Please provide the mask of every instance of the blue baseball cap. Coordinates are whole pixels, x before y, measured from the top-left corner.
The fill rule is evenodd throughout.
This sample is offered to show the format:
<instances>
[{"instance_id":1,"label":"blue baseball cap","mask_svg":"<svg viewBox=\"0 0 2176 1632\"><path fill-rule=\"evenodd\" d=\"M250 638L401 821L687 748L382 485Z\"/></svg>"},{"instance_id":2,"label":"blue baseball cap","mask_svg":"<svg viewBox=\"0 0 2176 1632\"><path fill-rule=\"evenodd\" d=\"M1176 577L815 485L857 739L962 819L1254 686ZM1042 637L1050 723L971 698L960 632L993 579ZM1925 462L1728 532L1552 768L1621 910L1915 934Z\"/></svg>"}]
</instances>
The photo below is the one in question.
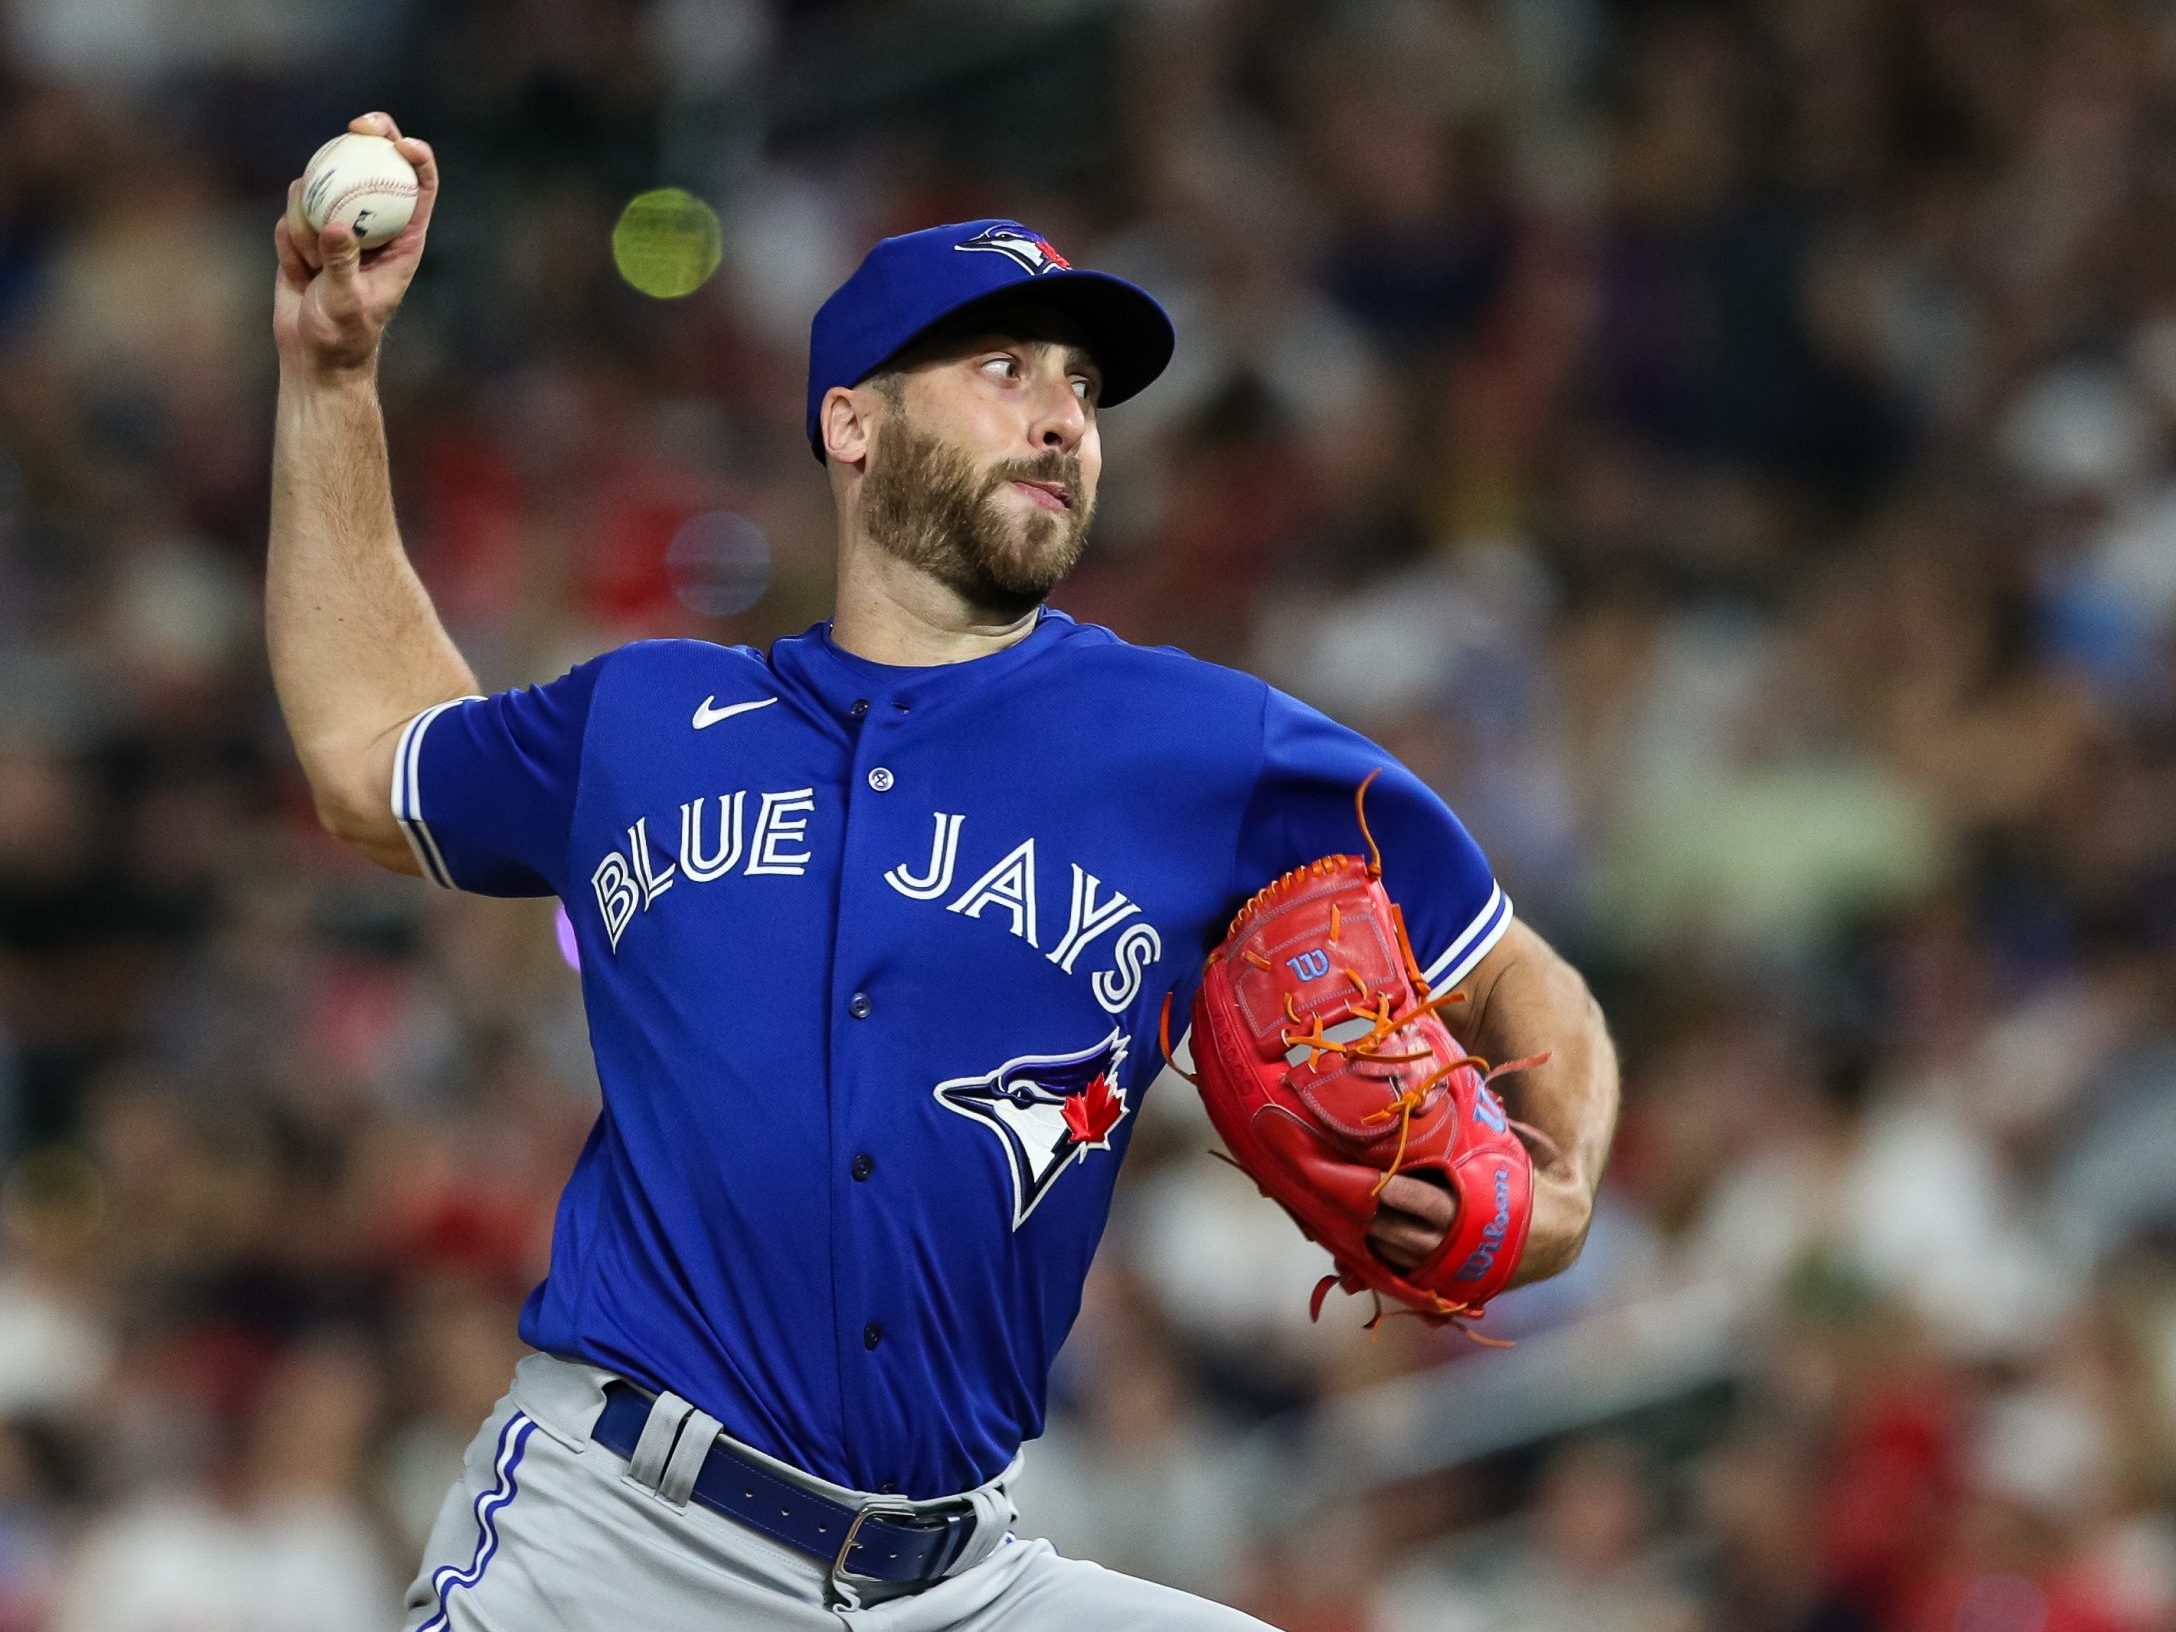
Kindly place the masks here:
<instances>
[{"instance_id":1,"label":"blue baseball cap","mask_svg":"<svg viewBox=\"0 0 2176 1632\"><path fill-rule=\"evenodd\" d=\"M1015 220L989 219L938 226L881 240L816 313L811 327L806 429L818 461L826 459L818 428L819 405L831 387L857 385L942 321L984 302L999 303L1028 292L1078 321L1104 379L1098 405L1111 406L1141 391L1159 375L1172 355L1175 339L1172 323L1156 300L1134 284L1106 273L1074 268L1045 238Z\"/></svg>"}]
</instances>

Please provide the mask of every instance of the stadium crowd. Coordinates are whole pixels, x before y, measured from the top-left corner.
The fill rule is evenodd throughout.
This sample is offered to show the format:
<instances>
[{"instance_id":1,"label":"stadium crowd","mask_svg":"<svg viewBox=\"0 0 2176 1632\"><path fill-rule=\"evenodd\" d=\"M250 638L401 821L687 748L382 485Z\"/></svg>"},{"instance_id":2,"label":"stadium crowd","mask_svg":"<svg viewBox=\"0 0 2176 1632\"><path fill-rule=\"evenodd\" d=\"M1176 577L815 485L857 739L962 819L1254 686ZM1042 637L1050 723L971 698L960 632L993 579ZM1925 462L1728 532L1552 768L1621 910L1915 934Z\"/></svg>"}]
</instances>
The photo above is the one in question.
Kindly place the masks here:
<instances>
[{"instance_id":1,"label":"stadium crowd","mask_svg":"<svg viewBox=\"0 0 2176 1632\"><path fill-rule=\"evenodd\" d=\"M0 19L0 1632L328 1632L387 1627L437 1501L520 1352L513 1323L595 1098L577 987L545 904L454 898L368 867L317 829L270 691L259 608L270 428L270 231L290 175L351 114L384 105L439 150L446 190L425 267L383 365L406 541L486 685L523 684L622 640L666 633L757 644L824 615L830 506L798 428L807 316L879 234L1004 214L1164 295L1182 336L1170 375L1106 420L1106 490L1089 558L1056 600L1077 616L1257 671L1377 736L1437 785L1488 849L1517 907L1590 973L1627 1061L1625 1117L1600 1216L1578 1268L1491 1311L1508 1355L1403 1321L1367 1338L1345 1299L1308 1324L1313 1251L1217 1162L1183 1087L1150 1096L1095 1281L1021 1487L1025 1525L1103 1562L1229 1598L1292 1632L2158 1632L2176 1627L2176 8L2156 0L1018 0L651 0L10 0ZM696 296L651 302L615 276L610 227L628 196L670 181L720 207L726 263ZM1643 1315L1704 1326L1717 1363L1693 1386L1644 1388L1630 1347L1547 1370L1554 1341ZM1302 1479L1295 1447L1353 1413L1426 1397L1381 1478ZM1485 1387L1523 1399L1534 1431L1470 1456L1427 1429Z\"/></svg>"}]
</instances>

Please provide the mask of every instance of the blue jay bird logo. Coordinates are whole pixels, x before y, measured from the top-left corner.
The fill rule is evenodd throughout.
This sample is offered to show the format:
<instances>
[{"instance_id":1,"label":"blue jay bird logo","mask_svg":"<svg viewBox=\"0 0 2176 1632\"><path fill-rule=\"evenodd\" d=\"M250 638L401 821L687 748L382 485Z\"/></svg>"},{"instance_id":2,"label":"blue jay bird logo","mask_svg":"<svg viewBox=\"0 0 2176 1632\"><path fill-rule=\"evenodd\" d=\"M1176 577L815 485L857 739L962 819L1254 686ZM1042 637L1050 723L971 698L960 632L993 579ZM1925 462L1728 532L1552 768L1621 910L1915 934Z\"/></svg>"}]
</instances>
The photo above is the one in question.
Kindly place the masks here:
<instances>
[{"instance_id":1,"label":"blue jay bird logo","mask_svg":"<svg viewBox=\"0 0 2176 1632\"><path fill-rule=\"evenodd\" d=\"M1013 1189L1013 1229L1018 1230L1063 1173L1090 1150L1109 1150L1111 1135L1130 1110L1117 1077L1129 1046L1123 1033L1116 1029L1092 1048L1069 1054L1019 1056L985 1075L952 1079L935 1086L935 1098L948 1109L992 1129L1006 1153Z\"/></svg>"},{"instance_id":2,"label":"blue jay bird logo","mask_svg":"<svg viewBox=\"0 0 2176 1632\"><path fill-rule=\"evenodd\" d=\"M1052 270L1070 270L1070 263L1050 242L1011 222L992 226L953 247L958 251L994 252L1006 255L1033 275Z\"/></svg>"}]
</instances>

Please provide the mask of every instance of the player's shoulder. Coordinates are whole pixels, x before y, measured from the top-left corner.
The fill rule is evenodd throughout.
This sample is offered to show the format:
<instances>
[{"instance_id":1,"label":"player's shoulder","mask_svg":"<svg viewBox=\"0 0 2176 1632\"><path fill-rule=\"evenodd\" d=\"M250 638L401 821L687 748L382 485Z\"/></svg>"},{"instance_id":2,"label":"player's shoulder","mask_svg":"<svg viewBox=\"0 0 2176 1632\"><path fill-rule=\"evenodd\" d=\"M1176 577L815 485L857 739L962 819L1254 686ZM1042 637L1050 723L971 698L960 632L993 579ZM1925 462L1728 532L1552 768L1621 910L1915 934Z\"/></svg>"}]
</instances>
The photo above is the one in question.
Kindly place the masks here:
<instances>
[{"instance_id":1,"label":"player's shoulder","mask_svg":"<svg viewBox=\"0 0 2176 1632\"><path fill-rule=\"evenodd\" d=\"M596 683L616 694L643 693L655 687L675 685L693 680L723 683L739 677L755 677L766 669L767 661L762 651L743 645L726 645L689 637L661 637L635 640L610 649L590 661L597 668Z\"/></svg>"},{"instance_id":2,"label":"player's shoulder","mask_svg":"<svg viewBox=\"0 0 2176 1632\"><path fill-rule=\"evenodd\" d=\"M1344 764L1364 759L1370 764L1394 764L1396 759L1363 733L1252 673L1197 657L1175 646L1135 646L1102 626L1082 624L1066 645L1079 650L1064 673L1071 689L1103 715L1133 732L1153 732L1167 746L1237 766Z\"/></svg>"},{"instance_id":3,"label":"player's shoulder","mask_svg":"<svg viewBox=\"0 0 2176 1632\"><path fill-rule=\"evenodd\" d=\"M1135 645L1103 625L1077 621L1053 609L1048 615L1070 624L1059 647L1068 681L1088 680L1186 700L1193 706L1212 710L1218 724L1229 724L1236 716L1258 721L1274 689L1256 675L1198 657L1174 645Z\"/></svg>"},{"instance_id":4,"label":"player's shoulder","mask_svg":"<svg viewBox=\"0 0 2176 1632\"><path fill-rule=\"evenodd\" d=\"M688 638L652 638L623 643L575 663L555 679L520 689L507 697L507 706L535 718L556 717L580 732L585 743L600 740L592 728L603 721L614 727L605 740L624 742L642 740L630 730L653 716L693 707L709 698L727 699L741 695L746 682L760 682L765 658L752 650Z\"/></svg>"}]
</instances>

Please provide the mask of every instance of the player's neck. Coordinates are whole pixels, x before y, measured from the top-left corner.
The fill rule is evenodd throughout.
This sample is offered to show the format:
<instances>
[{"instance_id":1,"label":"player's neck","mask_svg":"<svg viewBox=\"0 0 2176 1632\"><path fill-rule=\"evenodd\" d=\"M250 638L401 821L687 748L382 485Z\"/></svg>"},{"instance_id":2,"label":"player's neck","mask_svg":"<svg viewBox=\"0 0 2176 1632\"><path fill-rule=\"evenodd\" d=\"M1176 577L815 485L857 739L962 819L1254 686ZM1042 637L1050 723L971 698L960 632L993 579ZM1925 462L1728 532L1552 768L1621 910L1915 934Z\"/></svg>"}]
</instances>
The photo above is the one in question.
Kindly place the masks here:
<instances>
[{"instance_id":1,"label":"player's neck","mask_svg":"<svg viewBox=\"0 0 2176 1632\"><path fill-rule=\"evenodd\" d=\"M1023 639L1035 627L1036 609L1015 617L971 606L959 594L927 573L875 548L849 552L841 561L832 637L834 643L855 655L879 663L902 666L932 666L970 660L999 651Z\"/></svg>"}]
</instances>

